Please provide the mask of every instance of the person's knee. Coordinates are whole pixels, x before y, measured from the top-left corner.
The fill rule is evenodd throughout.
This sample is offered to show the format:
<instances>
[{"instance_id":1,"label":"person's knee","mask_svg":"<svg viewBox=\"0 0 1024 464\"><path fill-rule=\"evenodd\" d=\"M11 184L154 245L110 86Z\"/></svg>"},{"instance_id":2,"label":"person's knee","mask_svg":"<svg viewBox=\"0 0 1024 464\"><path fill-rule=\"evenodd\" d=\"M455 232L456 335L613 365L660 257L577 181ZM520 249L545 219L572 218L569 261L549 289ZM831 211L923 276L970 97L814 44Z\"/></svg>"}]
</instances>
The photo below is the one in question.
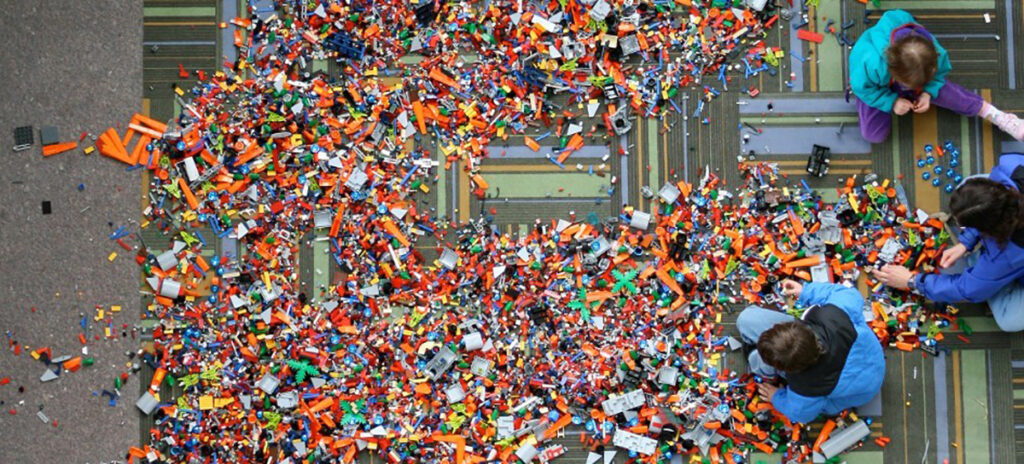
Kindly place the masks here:
<instances>
[{"instance_id":1,"label":"person's knee","mask_svg":"<svg viewBox=\"0 0 1024 464\"><path fill-rule=\"evenodd\" d=\"M737 328L744 342L751 344L756 343L760 334L759 331L761 314L765 309L752 305L744 309L739 315L736 322Z\"/></svg>"},{"instance_id":2,"label":"person's knee","mask_svg":"<svg viewBox=\"0 0 1024 464\"><path fill-rule=\"evenodd\" d=\"M737 327L742 333L746 328L750 328L756 321L757 317L757 313L763 309L753 305L750 305L740 312L736 322Z\"/></svg>"},{"instance_id":3,"label":"person's knee","mask_svg":"<svg viewBox=\"0 0 1024 464\"><path fill-rule=\"evenodd\" d=\"M883 129L868 130L870 129L869 125L863 124L861 126L861 131L862 137L870 143L874 144L883 143L889 136L892 129L888 127Z\"/></svg>"},{"instance_id":4,"label":"person's knee","mask_svg":"<svg viewBox=\"0 0 1024 464\"><path fill-rule=\"evenodd\" d=\"M1001 289L994 297L989 299L987 303L992 311L995 321L1000 329L1005 332L1019 332L1024 330L1024 288L1015 283Z\"/></svg>"},{"instance_id":5,"label":"person's knee","mask_svg":"<svg viewBox=\"0 0 1024 464\"><path fill-rule=\"evenodd\" d=\"M1019 315L1015 317L995 317L995 321L1000 330L1007 332L1019 332L1024 330L1024 315Z\"/></svg>"}]
</instances>

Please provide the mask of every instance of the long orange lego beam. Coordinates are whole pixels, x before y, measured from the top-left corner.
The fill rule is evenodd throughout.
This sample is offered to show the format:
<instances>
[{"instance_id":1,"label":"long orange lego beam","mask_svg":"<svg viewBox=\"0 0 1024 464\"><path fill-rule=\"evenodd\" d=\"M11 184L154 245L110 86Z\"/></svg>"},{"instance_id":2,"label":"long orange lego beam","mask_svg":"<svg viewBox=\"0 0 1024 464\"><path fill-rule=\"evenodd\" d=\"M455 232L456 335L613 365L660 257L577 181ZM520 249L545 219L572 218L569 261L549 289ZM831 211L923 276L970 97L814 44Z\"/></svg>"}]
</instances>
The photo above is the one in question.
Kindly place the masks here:
<instances>
[{"instance_id":1,"label":"long orange lego beam","mask_svg":"<svg viewBox=\"0 0 1024 464\"><path fill-rule=\"evenodd\" d=\"M537 142L532 138L528 136L524 136L524 142L526 146L530 148L532 151L536 152L540 150L540 146L538 142Z\"/></svg>"},{"instance_id":2,"label":"long orange lego beam","mask_svg":"<svg viewBox=\"0 0 1024 464\"><path fill-rule=\"evenodd\" d=\"M263 154L264 151L262 147L258 144L254 142L244 151L242 155L237 158L234 164L236 167L246 163L254 159Z\"/></svg>"},{"instance_id":3,"label":"long orange lego beam","mask_svg":"<svg viewBox=\"0 0 1024 464\"><path fill-rule=\"evenodd\" d=\"M797 259L792 260L786 263L785 266L787 268L804 267L808 267L815 266L821 264L823 260L822 256L818 255L813 255L813 256Z\"/></svg>"},{"instance_id":4,"label":"long orange lego beam","mask_svg":"<svg viewBox=\"0 0 1024 464\"><path fill-rule=\"evenodd\" d=\"M129 156L129 159L133 161L132 165L145 161L143 158L146 147L151 141L153 139L147 135L142 135Z\"/></svg>"},{"instance_id":5,"label":"long orange lego beam","mask_svg":"<svg viewBox=\"0 0 1024 464\"><path fill-rule=\"evenodd\" d=\"M489 187L489 183L486 182L483 177L478 174L474 174L472 177L473 182L482 190L487 190Z\"/></svg>"},{"instance_id":6,"label":"long orange lego beam","mask_svg":"<svg viewBox=\"0 0 1024 464\"><path fill-rule=\"evenodd\" d=\"M553 438L557 432L567 426L572 420L572 416L568 414L563 414L559 420L555 422L552 426L545 430L542 434L545 440Z\"/></svg>"},{"instance_id":7,"label":"long orange lego beam","mask_svg":"<svg viewBox=\"0 0 1024 464\"><path fill-rule=\"evenodd\" d=\"M383 225L386 231L397 239L398 239L401 244L406 247L410 246L411 242L407 239L401 231L396 224L389 220L386 220Z\"/></svg>"},{"instance_id":8,"label":"long orange lego beam","mask_svg":"<svg viewBox=\"0 0 1024 464\"><path fill-rule=\"evenodd\" d=\"M425 111L422 103L418 100L413 100L412 104L414 113L416 120L417 126L421 134L426 134L426 120Z\"/></svg>"},{"instance_id":9,"label":"long orange lego beam","mask_svg":"<svg viewBox=\"0 0 1024 464\"><path fill-rule=\"evenodd\" d=\"M462 90L461 86L457 82L447 75L437 67L433 67L430 73L429 72L429 77L441 83L460 91Z\"/></svg>"},{"instance_id":10,"label":"long orange lego beam","mask_svg":"<svg viewBox=\"0 0 1024 464\"><path fill-rule=\"evenodd\" d=\"M72 150L79 145L75 142L66 142L68 143L63 143L48 145L43 147L42 152L44 157L46 157L62 153L68 151Z\"/></svg>"},{"instance_id":11,"label":"long orange lego beam","mask_svg":"<svg viewBox=\"0 0 1024 464\"><path fill-rule=\"evenodd\" d=\"M178 180L179 186L190 208L190 209L194 210L198 209L198 202L194 194L184 179L179 177Z\"/></svg>"},{"instance_id":12,"label":"long orange lego beam","mask_svg":"<svg viewBox=\"0 0 1024 464\"><path fill-rule=\"evenodd\" d=\"M148 117L139 113L135 113L133 116L133 120L134 120L141 124L161 133L166 133L167 125L163 123Z\"/></svg>"},{"instance_id":13,"label":"long orange lego beam","mask_svg":"<svg viewBox=\"0 0 1024 464\"><path fill-rule=\"evenodd\" d=\"M683 295L684 293L682 289L674 279L663 269L659 269L656 273L660 280L674 292L678 295Z\"/></svg>"},{"instance_id":14,"label":"long orange lego beam","mask_svg":"<svg viewBox=\"0 0 1024 464\"><path fill-rule=\"evenodd\" d=\"M836 425L835 420L829 419L824 425L817 438L815 441L812 449L815 451L820 451L822 445L829 437L832 431L835 429Z\"/></svg>"}]
</instances>

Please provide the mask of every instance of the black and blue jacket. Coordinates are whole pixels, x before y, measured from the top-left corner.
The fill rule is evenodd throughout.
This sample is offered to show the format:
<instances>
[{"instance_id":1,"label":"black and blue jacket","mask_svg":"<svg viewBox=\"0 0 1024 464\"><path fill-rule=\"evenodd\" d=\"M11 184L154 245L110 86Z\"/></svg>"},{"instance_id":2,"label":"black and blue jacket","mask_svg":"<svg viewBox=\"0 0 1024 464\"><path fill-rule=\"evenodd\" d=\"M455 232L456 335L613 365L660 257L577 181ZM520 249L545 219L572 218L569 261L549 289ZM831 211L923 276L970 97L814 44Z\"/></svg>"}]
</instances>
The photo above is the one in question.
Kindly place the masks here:
<instances>
[{"instance_id":1,"label":"black and blue jacket","mask_svg":"<svg viewBox=\"0 0 1024 464\"><path fill-rule=\"evenodd\" d=\"M799 299L800 304L813 307L804 313L802 319L814 332L824 352L817 364L801 372L786 373L787 386L778 390L772 400L774 407L792 421L805 423L813 420L821 413L836 414L846 409L866 404L880 391L885 372L885 363L880 342L868 326L862 312L864 301L858 290L835 284L809 283L804 286Z\"/></svg>"}]
</instances>

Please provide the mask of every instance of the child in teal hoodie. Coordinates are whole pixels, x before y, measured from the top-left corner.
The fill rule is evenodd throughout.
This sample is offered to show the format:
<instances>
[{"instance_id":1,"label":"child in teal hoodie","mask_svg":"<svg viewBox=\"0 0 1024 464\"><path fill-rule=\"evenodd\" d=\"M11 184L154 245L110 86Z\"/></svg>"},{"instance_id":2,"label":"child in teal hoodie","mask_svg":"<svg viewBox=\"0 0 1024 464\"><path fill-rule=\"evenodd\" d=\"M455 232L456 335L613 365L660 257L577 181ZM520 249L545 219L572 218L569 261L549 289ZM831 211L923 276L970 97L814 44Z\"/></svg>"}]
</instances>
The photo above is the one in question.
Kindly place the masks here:
<instances>
[{"instance_id":1,"label":"child in teal hoodie","mask_svg":"<svg viewBox=\"0 0 1024 464\"><path fill-rule=\"evenodd\" d=\"M902 115L912 111L923 114L933 104L966 116L982 116L1018 140L1024 140L1024 123L1015 115L1002 112L976 94L955 83L946 80L946 76L952 70L947 52L923 26L917 23L910 14L902 10L892 10L885 13L875 26L868 29L857 41L850 55L849 68L852 91L857 100L861 133L870 143L880 143L888 137L891 129L891 113Z\"/></svg>"}]
</instances>

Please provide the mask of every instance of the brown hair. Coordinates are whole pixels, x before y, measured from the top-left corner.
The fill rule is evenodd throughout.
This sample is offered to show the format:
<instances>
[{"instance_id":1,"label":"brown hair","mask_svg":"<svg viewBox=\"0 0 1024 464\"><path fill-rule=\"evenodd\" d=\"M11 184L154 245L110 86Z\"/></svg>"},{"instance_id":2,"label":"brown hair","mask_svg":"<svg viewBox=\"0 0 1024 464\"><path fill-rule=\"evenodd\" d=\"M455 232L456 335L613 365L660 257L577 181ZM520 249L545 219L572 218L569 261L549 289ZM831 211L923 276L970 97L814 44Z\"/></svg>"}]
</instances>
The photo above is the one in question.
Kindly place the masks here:
<instances>
[{"instance_id":1,"label":"brown hair","mask_svg":"<svg viewBox=\"0 0 1024 464\"><path fill-rule=\"evenodd\" d=\"M822 355L822 350L813 331L802 322L793 321L775 325L760 335L757 344L757 350L763 360L771 366L785 372L800 372L814 365Z\"/></svg>"},{"instance_id":2,"label":"brown hair","mask_svg":"<svg viewBox=\"0 0 1024 464\"><path fill-rule=\"evenodd\" d=\"M894 79L898 82L913 89L920 89L934 78L937 69L938 55L935 45L932 41L922 36L911 34L894 41L886 51L888 68Z\"/></svg>"},{"instance_id":3,"label":"brown hair","mask_svg":"<svg viewBox=\"0 0 1024 464\"><path fill-rule=\"evenodd\" d=\"M983 234L994 238L1000 246L1004 246L1017 229L1024 226L1024 197L1016 190L996 181L985 178L974 178L966 180L950 197L950 211L960 226L973 227Z\"/></svg>"}]
</instances>

